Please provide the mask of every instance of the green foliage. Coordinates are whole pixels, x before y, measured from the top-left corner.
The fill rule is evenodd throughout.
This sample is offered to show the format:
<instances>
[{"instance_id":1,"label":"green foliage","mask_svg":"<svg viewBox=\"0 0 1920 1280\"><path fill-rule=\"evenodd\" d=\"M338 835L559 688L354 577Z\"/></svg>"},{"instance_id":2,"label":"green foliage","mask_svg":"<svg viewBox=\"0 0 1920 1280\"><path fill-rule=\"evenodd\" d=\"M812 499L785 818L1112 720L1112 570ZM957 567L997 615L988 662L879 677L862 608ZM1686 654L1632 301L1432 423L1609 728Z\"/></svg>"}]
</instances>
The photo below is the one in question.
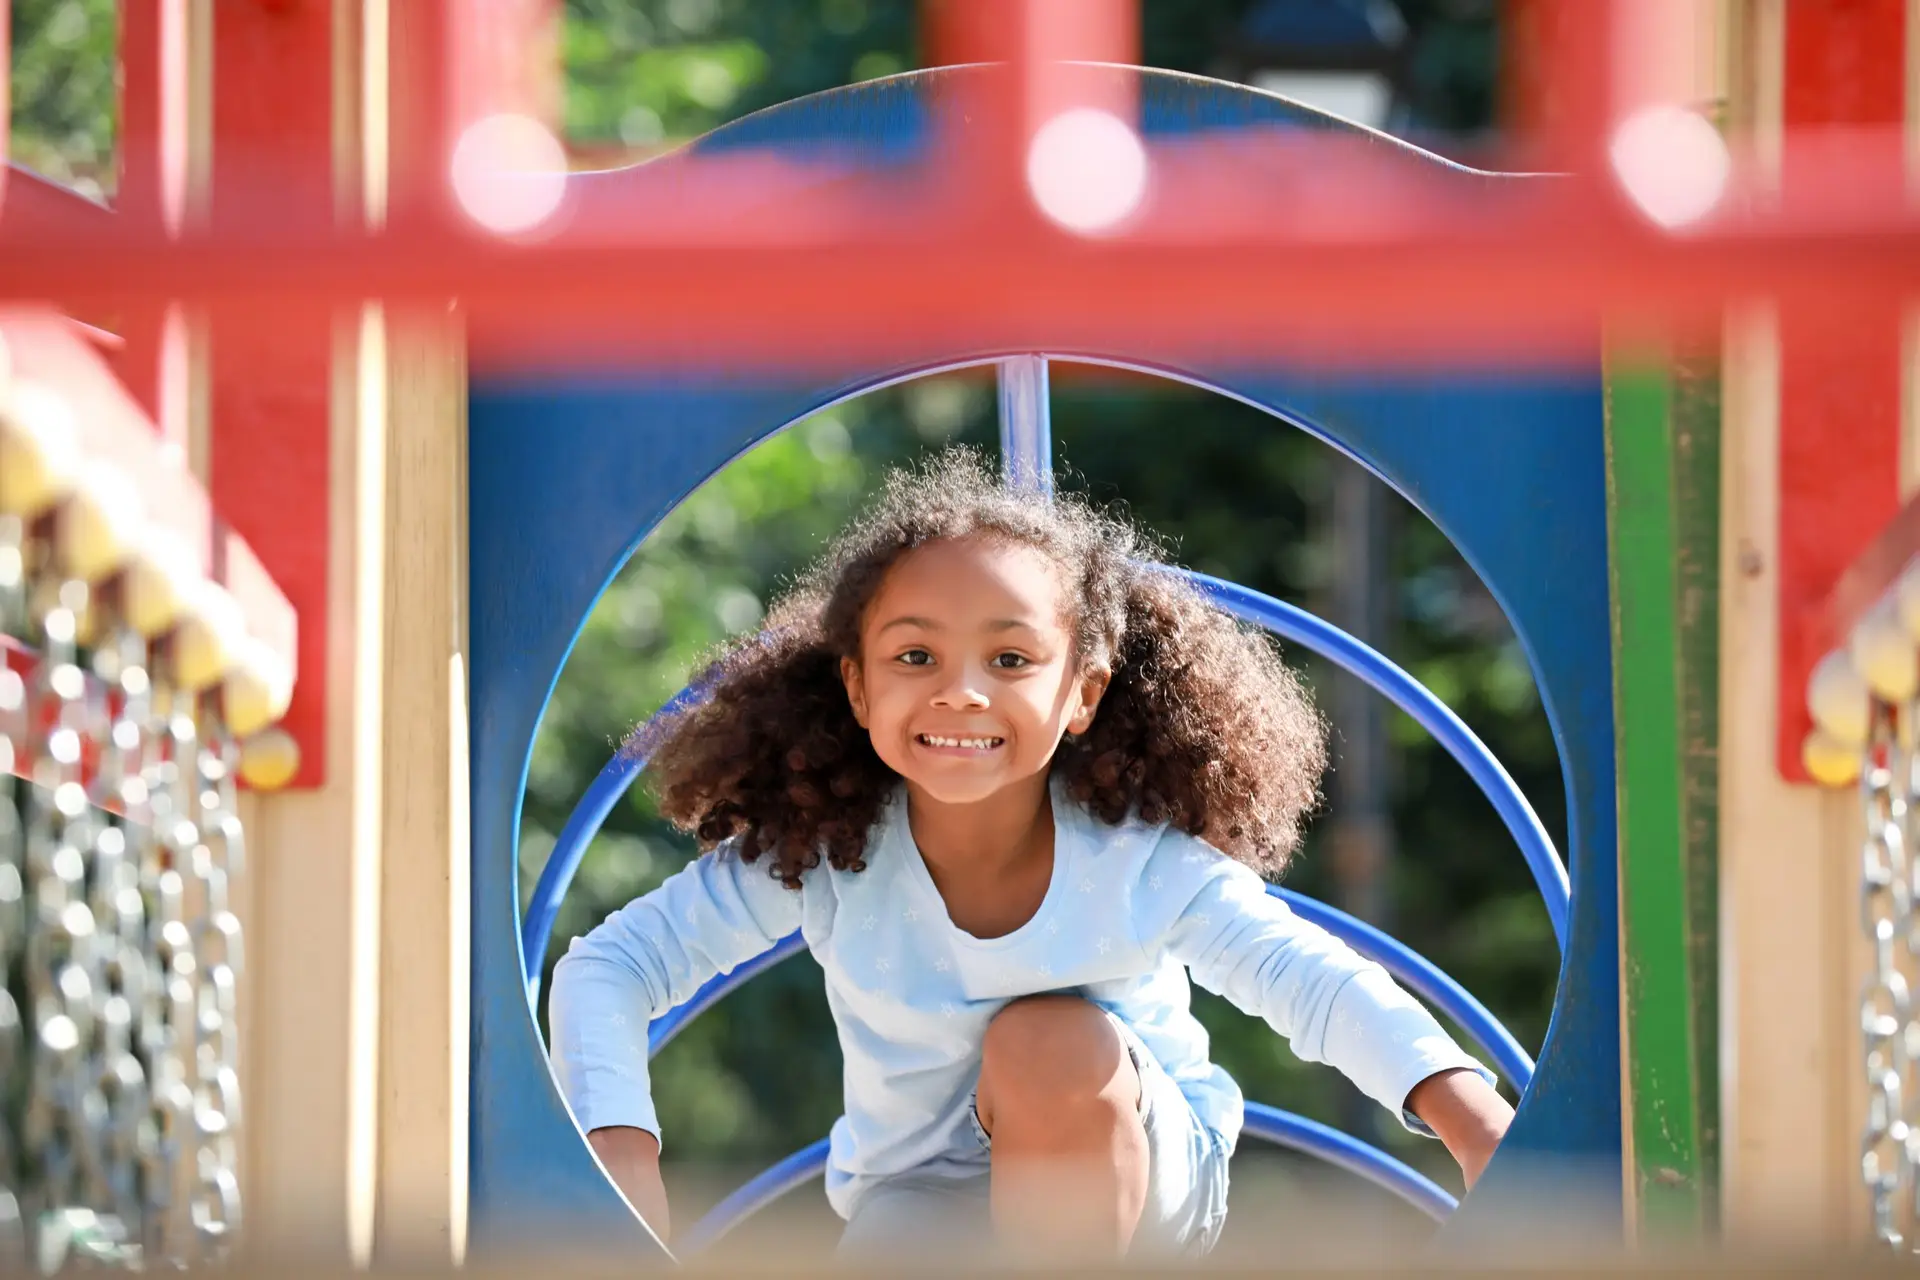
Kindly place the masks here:
<instances>
[{"instance_id":1,"label":"green foliage","mask_svg":"<svg viewBox=\"0 0 1920 1280\"><path fill-rule=\"evenodd\" d=\"M11 67L11 137L8 150L12 160L96 197L114 189L118 122L117 82L118 10L116 0L12 0L10 13Z\"/></svg>"},{"instance_id":2,"label":"green foliage","mask_svg":"<svg viewBox=\"0 0 1920 1280\"><path fill-rule=\"evenodd\" d=\"M820 89L906 70L916 65L916 5L908 0L569 0L563 50L567 69L566 130L574 141L644 146L666 139L685 139L754 110Z\"/></svg>"}]
</instances>

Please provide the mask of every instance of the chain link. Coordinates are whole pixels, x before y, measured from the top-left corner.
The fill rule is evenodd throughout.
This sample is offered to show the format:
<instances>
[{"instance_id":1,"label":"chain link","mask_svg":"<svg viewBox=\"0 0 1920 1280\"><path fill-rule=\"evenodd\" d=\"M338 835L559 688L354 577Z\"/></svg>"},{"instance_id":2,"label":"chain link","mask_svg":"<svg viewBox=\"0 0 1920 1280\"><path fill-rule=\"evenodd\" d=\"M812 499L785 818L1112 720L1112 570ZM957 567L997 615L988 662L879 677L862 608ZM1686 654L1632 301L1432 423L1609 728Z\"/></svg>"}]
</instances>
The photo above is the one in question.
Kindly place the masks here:
<instances>
[{"instance_id":1,"label":"chain link","mask_svg":"<svg viewBox=\"0 0 1920 1280\"><path fill-rule=\"evenodd\" d=\"M0 1274L25 1271L28 1260L28 1233L19 1191L24 1184L18 1119L24 1108L29 1054L22 1005L28 923L24 834L19 814L16 777L27 736L27 693L25 683L10 662L0 662ZM26 633L25 530L19 517L0 516L0 636L18 636Z\"/></svg>"},{"instance_id":2,"label":"chain link","mask_svg":"<svg viewBox=\"0 0 1920 1280\"><path fill-rule=\"evenodd\" d=\"M1860 1014L1867 1093L1866 1122L1861 1145L1861 1172L1870 1200L1872 1233L1877 1242L1891 1251L1906 1246L1899 1197L1903 1183L1910 1186L1909 1131L1902 1091L1908 1068L1912 1001L1897 953L1909 946L1914 932L1912 874L1905 835L1910 770L1895 708L1877 699L1871 709L1870 735L1860 780L1865 832L1861 853L1861 924L1872 950L1873 968L1861 995Z\"/></svg>"},{"instance_id":3,"label":"chain link","mask_svg":"<svg viewBox=\"0 0 1920 1280\"><path fill-rule=\"evenodd\" d=\"M229 898L245 849L234 797L234 747L208 700L178 694L165 681L164 655L117 620L111 583L103 593L53 572L45 543L16 520L0 519L0 625L10 662L0 665L0 1101L0 1274L76 1267L146 1269L216 1262L229 1252L241 1225L238 1177L240 923Z\"/></svg>"}]
</instances>

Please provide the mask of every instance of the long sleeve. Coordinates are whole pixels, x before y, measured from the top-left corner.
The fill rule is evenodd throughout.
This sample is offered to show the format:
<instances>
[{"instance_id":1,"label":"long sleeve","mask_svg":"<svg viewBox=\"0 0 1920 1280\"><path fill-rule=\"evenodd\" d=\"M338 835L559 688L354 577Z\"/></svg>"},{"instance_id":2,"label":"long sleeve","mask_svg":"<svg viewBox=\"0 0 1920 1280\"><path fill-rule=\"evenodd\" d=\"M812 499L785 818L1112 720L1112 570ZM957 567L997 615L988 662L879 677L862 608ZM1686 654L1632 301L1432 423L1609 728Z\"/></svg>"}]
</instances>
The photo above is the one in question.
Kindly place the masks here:
<instances>
[{"instance_id":1,"label":"long sleeve","mask_svg":"<svg viewBox=\"0 0 1920 1280\"><path fill-rule=\"evenodd\" d=\"M718 852L696 859L653 891L629 903L572 944L556 965L549 1005L552 1059L561 1090L583 1132L610 1126L634 1126L660 1136L648 1069L648 1028L652 1020L686 1000L705 982L766 950L800 925L802 895L773 881L764 863L744 864L736 857Z\"/></svg>"},{"instance_id":2,"label":"long sleeve","mask_svg":"<svg viewBox=\"0 0 1920 1280\"><path fill-rule=\"evenodd\" d=\"M1256 873L1197 842L1183 850L1164 850L1151 861L1165 865L1176 858L1185 873L1155 872L1161 880L1193 891L1165 926L1168 951L1188 966L1195 981L1274 1027L1302 1060L1333 1065L1416 1133L1432 1134L1404 1105L1417 1084L1441 1070L1471 1069L1493 1084L1495 1076L1458 1046L1428 1010L1385 971L1318 926L1297 917L1283 901L1268 894ZM1176 905L1170 901L1160 908L1163 917Z\"/></svg>"}]
</instances>

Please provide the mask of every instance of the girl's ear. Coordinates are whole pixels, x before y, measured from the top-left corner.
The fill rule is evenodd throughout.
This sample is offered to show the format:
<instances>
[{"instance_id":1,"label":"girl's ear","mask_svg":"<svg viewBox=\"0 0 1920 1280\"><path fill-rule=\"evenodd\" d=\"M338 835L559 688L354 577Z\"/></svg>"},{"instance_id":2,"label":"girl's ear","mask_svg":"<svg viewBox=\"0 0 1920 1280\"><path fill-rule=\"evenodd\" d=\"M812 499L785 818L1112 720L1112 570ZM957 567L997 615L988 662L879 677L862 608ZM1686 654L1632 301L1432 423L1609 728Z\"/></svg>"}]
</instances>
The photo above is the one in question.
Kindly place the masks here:
<instances>
[{"instance_id":1,"label":"girl's ear","mask_svg":"<svg viewBox=\"0 0 1920 1280\"><path fill-rule=\"evenodd\" d=\"M1080 705L1067 724L1067 732L1076 735L1085 734L1094 719L1100 702L1111 681L1112 671L1103 664L1087 668L1081 676L1079 692Z\"/></svg>"},{"instance_id":2,"label":"girl's ear","mask_svg":"<svg viewBox=\"0 0 1920 1280\"><path fill-rule=\"evenodd\" d=\"M847 691L852 712L857 723L863 728L867 727L867 710L862 673L858 663L854 659L842 657L840 667L840 672L843 683Z\"/></svg>"}]
</instances>

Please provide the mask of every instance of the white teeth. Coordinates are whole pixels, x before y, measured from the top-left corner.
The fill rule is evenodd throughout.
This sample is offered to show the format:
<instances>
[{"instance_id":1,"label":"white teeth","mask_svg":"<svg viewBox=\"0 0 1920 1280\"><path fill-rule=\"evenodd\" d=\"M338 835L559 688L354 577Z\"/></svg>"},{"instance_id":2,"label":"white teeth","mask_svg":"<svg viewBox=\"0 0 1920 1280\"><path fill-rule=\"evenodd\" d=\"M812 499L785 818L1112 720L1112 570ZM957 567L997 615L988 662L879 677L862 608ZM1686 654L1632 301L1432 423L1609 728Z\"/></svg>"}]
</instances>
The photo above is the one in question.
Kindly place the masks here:
<instances>
[{"instance_id":1,"label":"white teeth","mask_svg":"<svg viewBox=\"0 0 1920 1280\"><path fill-rule=\"evenodd\" d=\"M923 734L920 739L928 745L936 747L988 750L998 745L1002 739L987 737L957 738Z\"/></svg>"}]
</instances>

